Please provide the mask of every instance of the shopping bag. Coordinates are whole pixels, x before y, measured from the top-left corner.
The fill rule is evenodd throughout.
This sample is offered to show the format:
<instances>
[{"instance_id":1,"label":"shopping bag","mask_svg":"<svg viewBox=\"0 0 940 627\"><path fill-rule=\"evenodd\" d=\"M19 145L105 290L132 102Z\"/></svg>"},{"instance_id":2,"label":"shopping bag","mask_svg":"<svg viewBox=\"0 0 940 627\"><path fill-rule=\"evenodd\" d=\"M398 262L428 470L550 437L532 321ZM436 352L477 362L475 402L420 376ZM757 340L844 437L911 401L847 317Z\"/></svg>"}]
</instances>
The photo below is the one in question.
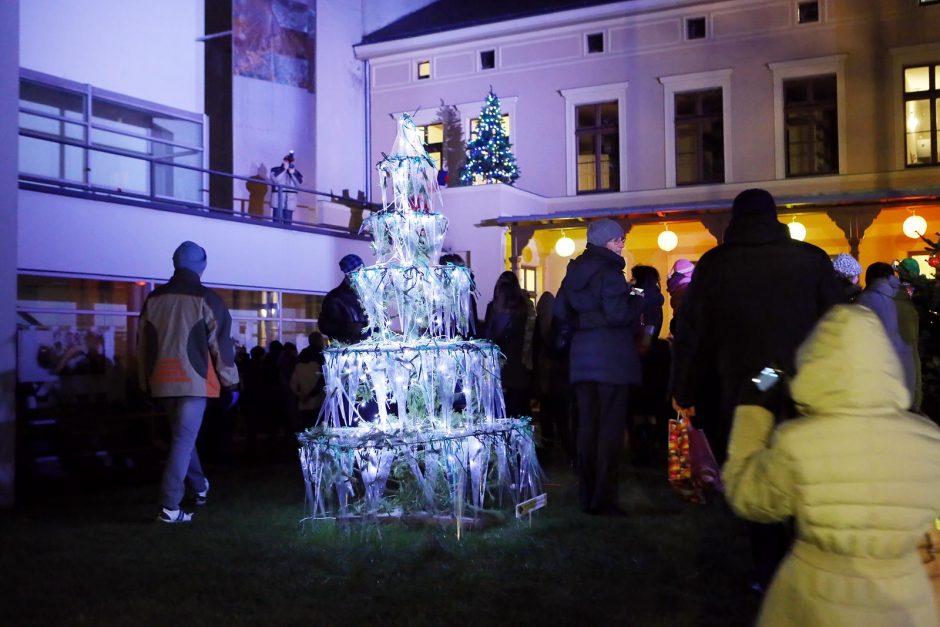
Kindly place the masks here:
<instances>
[{"instance_id":1,"label":"shopping bag","mask_svg":"<svg viewBox=\"0 0 940 627\"><path fill-rule=\"evenodd\" d=\"M691 426L688 419L679 414L676 418L669 420L668 439L668 481L684 501L694 504L703 504L707 502L708 491L723 492L719 468L704 432Z\"/></svg>"}]
</instances>

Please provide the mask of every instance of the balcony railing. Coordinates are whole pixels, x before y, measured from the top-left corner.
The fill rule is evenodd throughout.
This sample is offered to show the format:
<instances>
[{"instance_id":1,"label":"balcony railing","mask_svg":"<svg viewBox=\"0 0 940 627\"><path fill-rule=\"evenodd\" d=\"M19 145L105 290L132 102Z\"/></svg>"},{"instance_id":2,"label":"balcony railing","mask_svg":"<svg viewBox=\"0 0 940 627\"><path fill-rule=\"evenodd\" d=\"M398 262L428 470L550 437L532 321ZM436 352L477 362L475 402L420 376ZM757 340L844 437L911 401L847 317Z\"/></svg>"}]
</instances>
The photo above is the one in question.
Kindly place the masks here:
<instances>
[{"instance_id":1,"label":"balcony railing","mask_svg":"<svg viewBox=\"0 0 940 627\"><path fill-rule=\"evenodd\" d=\"M271 201L277 198L276 185L270 180L260 176L248 177L176 162L180 155L156 156L122 148L92 144L84 140L22 128L19 132L21 145L19 182L21 189L61 194L223 219L247 220L254 224L339 235L357 235L364 212L379 210L380 206L346 194L338 195L304 187L290 187L291 191L298 193L298 203L289 221L275 219ZM42 167L35 167L37 158L23 158L23 140L38 142L46 159L40 162ZM342 206L348 209L348 220L340 224L341 215L334 215L327 221L324 216L325 205L319 201L327 201L333 209ZM91 176L94 162L107 164L107 173ZM237 185L243 185L247 194L240 196L233 192ZM37 173L36 170L58 172L58 176Z\"/></svg>"}]
</instances>

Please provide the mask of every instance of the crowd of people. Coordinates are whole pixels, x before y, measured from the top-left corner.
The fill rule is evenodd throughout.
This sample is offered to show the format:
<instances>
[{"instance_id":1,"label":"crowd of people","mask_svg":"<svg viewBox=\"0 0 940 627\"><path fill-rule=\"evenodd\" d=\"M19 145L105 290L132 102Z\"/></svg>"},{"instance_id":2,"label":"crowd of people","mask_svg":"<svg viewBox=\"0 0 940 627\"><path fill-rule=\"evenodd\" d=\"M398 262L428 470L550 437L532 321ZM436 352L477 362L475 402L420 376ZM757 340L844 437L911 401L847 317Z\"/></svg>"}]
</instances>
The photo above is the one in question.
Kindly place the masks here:
<instances>
[{"instance_id":1,"label":"crowd of people","mask_svg":"<svg viewBox=\"0 0 940 627\"><path fill-rule=\"evenodd\" d=\"M482 321L471 311L470 335L491 340L503 352L502 385L508 415L535 416L542 454L559 454L577 471L580 509L591 515L630 516L617 498L625 442L634 462L664 465L667 419L679 414L706 431L717 461L722 464L728 505L750 523L755 592L766 593L760 623L769 625L936 624L936 609L915 545L940 511L940 429L922 413L917 311L909 298L920 269L914 259L870 264L861 287L861 265L849 253L831 257L815 245L791 239L770 193L753 188L736 196L722 242L695 262L678 259L665 280L673 317L664 333L664 300L659 272L650 265L634 265L627 280L624 227L609 218L589 223L586 250L570 262L557 294L543 293L534 305L512 271L499 275ZM250 448L261 432L289 443L296 432L315 423L323 397L324 336L346 343L362 340L369 323L347 276L364 264L353 254L339 262L347 278L325 298L318 328L300 353L292 343L273 342L237 356L225 340L230 318L213 293L199 284L206 252L188 241L174 254L175 278L150 295L142 313L141 384L166 402L174 436L163 484L160 521L185 522L191 517L179 507L186 490L197 505L205 502L208 488L194 444L206 397L222 396L229 408L239 396ZM170 320L175 300L201 297L213 334L193 336L190 322ZM567 342L558 341L563 325L570 335ZM770 386L756 374L770 372Z\"/></svg>"}]
</instances>

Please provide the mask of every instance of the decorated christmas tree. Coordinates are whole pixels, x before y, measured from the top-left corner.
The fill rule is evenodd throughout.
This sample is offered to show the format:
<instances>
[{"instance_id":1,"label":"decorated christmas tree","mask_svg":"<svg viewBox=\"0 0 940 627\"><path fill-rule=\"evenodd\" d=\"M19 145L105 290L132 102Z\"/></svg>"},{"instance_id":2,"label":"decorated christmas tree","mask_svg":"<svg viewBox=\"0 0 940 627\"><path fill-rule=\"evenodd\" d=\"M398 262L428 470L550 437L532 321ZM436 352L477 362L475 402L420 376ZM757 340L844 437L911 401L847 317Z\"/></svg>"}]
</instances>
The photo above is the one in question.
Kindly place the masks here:
<instances>
[{"instance_id":1,"label":"decorated christmas tree","mask_svg":"<svg viewBox=\"0 0 940 627\"><path fill-rule=\"evenodd\" d=\"M406 115L401 117L392 151L378 164L384 208L366 218L362 230L372 236L377 263L354 272L350 278L369 318L368 339L349 345L332 345L325 350L326 399L317 426L298 435L310 519L426 516L452 518L460 525L476 519L483 511L508 505L528 509L544 502L529 418L507 417L500 382L500 351L489 341L467 339L471 296L475 290L469 268L452 264L438 265L448 221L437 209L440 204L435 168L422 145L414 122Z\"/></svg>"},{"instance_id":2,"label":"decorated christmas tree","mask_svg":"<svg viewBox=\"0 0 940 627\"><path fill-rule=\"evenodd\" d=\"M475 183L500 183L513 184L520 174L506 133L502 125L502 114L499 99L491 90L487 96L475 130L475 138L468 143L466 162L460 174L461 183L468 185Z\"/></svg>"}]
</instances>

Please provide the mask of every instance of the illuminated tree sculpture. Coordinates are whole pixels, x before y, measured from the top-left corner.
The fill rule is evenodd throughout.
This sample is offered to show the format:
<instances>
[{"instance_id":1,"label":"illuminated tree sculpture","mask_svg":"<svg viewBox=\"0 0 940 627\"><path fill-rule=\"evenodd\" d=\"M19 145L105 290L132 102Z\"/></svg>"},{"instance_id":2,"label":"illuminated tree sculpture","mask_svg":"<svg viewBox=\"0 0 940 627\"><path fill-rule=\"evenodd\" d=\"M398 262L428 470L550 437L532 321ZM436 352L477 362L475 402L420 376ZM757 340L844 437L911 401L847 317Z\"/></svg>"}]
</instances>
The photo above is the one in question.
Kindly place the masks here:
<instances>
[{"instance_id":1,"label":"illuminated tree sculpture","mask_svg":"<svg viewBox=\"0 0 940 627\"><path fill-rule=\"evenodd\" d=\"M503 128L501 106L498 98L491 90L487 96L474 132L475 137L467 144L467 158L460 175L461 182L467 185L477 183L503 183L512 185L518 177L519 173L507 134Z\"/></svg>"},{"instance_id":2,"label":"illuminated tree sculpture","mask_svg":"<svg viewBox=\"0 0 940 627\"><path fill-rule=\"evenodd\" d=\"M354 272L350 277L369 318L369 338L354 344L331 346L325 350L326 397L318 426L298 435L311 519L415 516L454 517L459 526L489 508L530 502L542 503L541 478L528 418L507 417L500 382L500 352L488 341L468 339L470 298L475 289L468 267L438 264L448 220L436 210L441 201L435 171L410 117L403 115L392 151L376 166L381 174L383 209L365 219L362 231L371 235L377 263Z\"/></svg>"}]
</instances>

